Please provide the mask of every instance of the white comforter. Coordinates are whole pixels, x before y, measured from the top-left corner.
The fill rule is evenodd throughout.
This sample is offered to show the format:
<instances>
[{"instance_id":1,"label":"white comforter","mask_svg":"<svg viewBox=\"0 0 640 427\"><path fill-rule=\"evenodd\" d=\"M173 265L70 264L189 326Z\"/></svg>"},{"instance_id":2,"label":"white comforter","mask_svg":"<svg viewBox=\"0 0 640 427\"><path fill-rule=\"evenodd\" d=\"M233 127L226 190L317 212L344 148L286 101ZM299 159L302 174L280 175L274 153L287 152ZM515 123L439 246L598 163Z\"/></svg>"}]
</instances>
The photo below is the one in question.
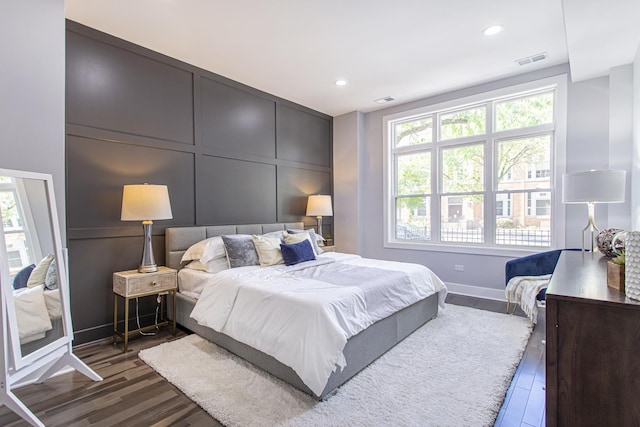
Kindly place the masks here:
<instances>
[{"instance_id":1,"label":"white comforter","mask_svg":"<svg viewBox=\"0 0 640 427\"><path fill-rule=\"evenodd\" d=\"M377 321L438 291L440 307L444 308L446 286L437 276L423 265L364 259L354 255L325 253L316 260L288 267L282 265L270 267L246 267L231 269L212 275L208 286L204 288L191 314L198 323L218 331L274 357L284 364L293 368L307 386L317 395L321 394L331 373L338 367L345 367L345 361L342 351L348 339Z\"/></svg>"}]
</instances>

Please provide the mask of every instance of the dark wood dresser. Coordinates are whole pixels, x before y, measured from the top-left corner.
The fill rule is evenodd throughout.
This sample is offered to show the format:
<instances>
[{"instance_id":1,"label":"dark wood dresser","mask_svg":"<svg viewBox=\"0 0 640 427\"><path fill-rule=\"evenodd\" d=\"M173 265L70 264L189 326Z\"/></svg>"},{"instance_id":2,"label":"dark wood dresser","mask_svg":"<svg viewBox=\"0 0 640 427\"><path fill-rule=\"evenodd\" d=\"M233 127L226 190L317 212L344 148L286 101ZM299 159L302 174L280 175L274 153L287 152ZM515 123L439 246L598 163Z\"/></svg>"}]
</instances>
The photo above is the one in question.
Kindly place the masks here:
<instances>
[{"instance_id":1,"label":"dark wood dresser","mask_svg":"<svg viewBox=\"0 0 640 427\"><path fill-rule=\"evenodd\" d=\"M564 251L560 257L547 292L546 329L546 426L640 426L640 301L627 299L623 293L606 285L606 258L599 253L587 253Z\"/></svg>"}]
</instances>

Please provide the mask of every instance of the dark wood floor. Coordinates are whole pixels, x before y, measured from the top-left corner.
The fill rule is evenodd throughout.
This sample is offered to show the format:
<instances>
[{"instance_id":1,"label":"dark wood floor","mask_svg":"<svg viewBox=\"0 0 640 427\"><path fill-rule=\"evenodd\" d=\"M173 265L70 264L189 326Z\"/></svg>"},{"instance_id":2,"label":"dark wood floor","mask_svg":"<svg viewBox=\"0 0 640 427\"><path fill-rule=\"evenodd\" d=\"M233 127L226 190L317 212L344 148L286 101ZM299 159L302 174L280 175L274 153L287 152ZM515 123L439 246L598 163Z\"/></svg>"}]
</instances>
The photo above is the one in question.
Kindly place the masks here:
<instances>
[{"instance_id":1,"label":"dark wood floor","mask_svg":"<svg viewBox=\"0 0 640 427\"><path fill-rule=\"evenodd\" d=\"M14 391L46 426L155 426L217 426L221 425L138 358L137 354L142 349L157 345L173 338L165 328L156 336L133 340L129 346L129 352L123 355L121 345L114 347L108 341L78 348L74 352L105 379L101 382L94 382L75 372L61 375L48 380L44 383L25 386ZM544 314L531 339L510 387L495 425L500 427L523 426L544 426L544 347L541 341L544 336ZM491 311L504 312L504 303L449 294L447 302ZM0 426L25 426L29 425L5 407L0 407Z\"/></svg>"}]
</instances>

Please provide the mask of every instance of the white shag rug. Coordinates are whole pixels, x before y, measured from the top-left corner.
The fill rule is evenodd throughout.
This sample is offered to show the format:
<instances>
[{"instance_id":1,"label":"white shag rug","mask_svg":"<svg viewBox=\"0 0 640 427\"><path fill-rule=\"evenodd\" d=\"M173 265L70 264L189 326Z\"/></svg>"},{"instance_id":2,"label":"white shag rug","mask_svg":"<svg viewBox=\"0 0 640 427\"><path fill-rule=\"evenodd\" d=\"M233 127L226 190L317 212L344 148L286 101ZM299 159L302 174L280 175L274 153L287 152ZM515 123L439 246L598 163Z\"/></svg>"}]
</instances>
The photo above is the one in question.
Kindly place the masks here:
<instances>
[{"instance_id":1,"label":"white shag rug","mask_svg":"<svg viewBox=\"0 0 640 427\"><path fill-rule=\"evenodd\" d=\"M513 375L521 358L532 329L531 322L525 318L452 305L448 305L437 317L419 329L341 387L323 402L319 402L195 334L142 351L138 356L225 426L490 426L494 423Z\"/></svg>"}]
</instances>

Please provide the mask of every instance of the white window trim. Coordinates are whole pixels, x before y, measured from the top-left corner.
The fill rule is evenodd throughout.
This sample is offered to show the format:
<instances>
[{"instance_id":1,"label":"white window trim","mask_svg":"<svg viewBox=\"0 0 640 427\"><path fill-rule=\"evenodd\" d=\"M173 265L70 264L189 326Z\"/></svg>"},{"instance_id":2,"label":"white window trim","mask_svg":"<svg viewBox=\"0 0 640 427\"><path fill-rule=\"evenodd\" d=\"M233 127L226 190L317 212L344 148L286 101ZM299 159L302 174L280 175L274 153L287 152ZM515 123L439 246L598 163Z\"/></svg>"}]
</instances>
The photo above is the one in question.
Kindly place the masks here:
<instances>
[{"instance_id":1,"label":"white window trim","mask_svg":"<svg viewBox=\"0 0 640 427\"><path fill-rule=\"evenodd\" d=\"M565 207L561 199L562 177L566 170L567 105L567 74L560 75L504 88L406 111L383 116L383 186L384 193L383 224L384 248L455 253L476 254L500 256L520 256L530 253L539 252L540 248L526 247L505 247L486 244L478 246L422 241L401 241L394 238L392 223L394 216L392 210L396 208L390 203L393 190L389 174L393 169L391 164L393 160L392 149L390 145L390 122L401 118L408 119L449 109L461 109L465 106L506 96L516 96L527 92L555 88L556 94L554 101L554 120L555 124L554 147L552 155L553 178L551 183L553 220L551 226L552 241L550 249L565 247ZM431 194L432 199L437 194Z\"/></svg>"}]
</instances>

